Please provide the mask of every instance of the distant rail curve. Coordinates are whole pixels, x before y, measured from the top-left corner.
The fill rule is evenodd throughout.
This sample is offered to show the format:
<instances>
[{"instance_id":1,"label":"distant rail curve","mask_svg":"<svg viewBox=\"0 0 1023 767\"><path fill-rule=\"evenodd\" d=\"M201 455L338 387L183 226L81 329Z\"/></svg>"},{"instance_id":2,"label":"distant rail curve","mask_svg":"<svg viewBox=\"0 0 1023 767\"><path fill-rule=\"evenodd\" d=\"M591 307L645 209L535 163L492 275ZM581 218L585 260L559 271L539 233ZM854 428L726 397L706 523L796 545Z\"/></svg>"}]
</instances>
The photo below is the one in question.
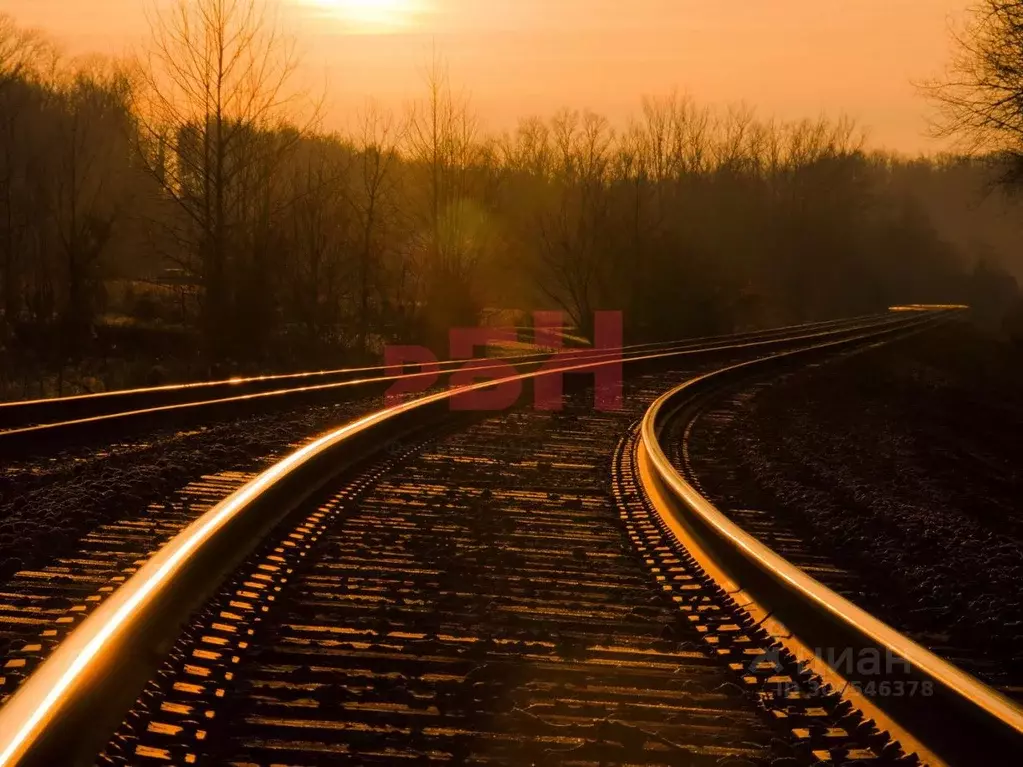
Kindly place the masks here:
<instances>
[{"instance_id":1,"label":"distant rail curve","mask_svg":"<svg viewBox=\"0 0 1023 767\"><path fill-rule=\"evenodd\" d=\"M473 363L481 374L495 373L510 364L523 370L534 369L549 361L550 351L538 350L531 353L441 361L432 366L392 365L304 372L162 386L38 400L0 402L0 455L23 456L27 454L45 453L85 438L92 444L112 440L130 430L144 430L172 424L197 423L261 412L268 408L331 401L347 395L357 396L382 391L399 382L432 381L435 377L462 369L468 363ZM580 361L601 356L612 357L625 352L652 351L709 351L738 342L767 341L793 333L791 328L691 339L680 342L638 344L620 348L567 348L559 350L559 359ZM845 326L856 319L811 323L801 326L805 332ZM421 368L407 373L407 367Z\"/></svg>"}]
</instances>

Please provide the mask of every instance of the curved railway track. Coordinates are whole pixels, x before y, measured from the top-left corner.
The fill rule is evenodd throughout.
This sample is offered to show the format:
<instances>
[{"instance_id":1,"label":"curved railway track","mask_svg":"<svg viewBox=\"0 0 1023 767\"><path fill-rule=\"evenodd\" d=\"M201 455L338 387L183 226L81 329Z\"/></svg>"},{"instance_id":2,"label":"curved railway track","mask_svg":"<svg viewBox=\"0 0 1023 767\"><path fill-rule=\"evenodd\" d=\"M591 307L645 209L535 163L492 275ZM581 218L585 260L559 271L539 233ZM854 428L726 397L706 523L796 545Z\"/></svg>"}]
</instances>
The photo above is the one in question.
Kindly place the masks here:
<instances>
[{"instance_id":1,"label":"curved railway track","mask_svg":"<svg viewBox=\"0 0 1023 767\"><path fill-rule=\"evenodd\" d=\"M226 588L178 642L161 674L165 682L151 685L104 753L110 764L143 756L182 762L201 751L211 763L320 764L345 757L360 764L439 761L515 764L560 761L627 763L646 751L648 764L685 750L701 763L764 754L770 733L744 702L722 689L731 679L710 656L673 638L682 621L641 561L623 544L620 512L607 496L606 458L622 425L617 417L594 415L583 398L559 416L532 411L505 415L409 449L410 454L373 466L280 533ZM307 557L287 543L310 541ZM259 596L273 590L273 603Z\"/></svg>"},{"instance_id":2,"label":"curved railway track","mask_svg":"<svg viewBox=\"0 0 1023 767\"><path fill-rule=\"evenodd\" d=\"M690 380L661 396L644 416L638 453L644 478L644 490L656 499L659 514L704 568L752 615L767 636L768 650L750 663L733 664L751 687L772 681L771 697L785 697L791 688L790 678L772 679L779 671L814 677L812 700L837 688L866 716L874 717L858 727L885 730L916 756L931 764L1016 764L1023 749L1023 707L874 617L844 596L855 583L855 575L836 567L805 544L795 530L787 529L762 510L747 508L733 496L717 494L728 514L712 504L692 468L689 435L710 401L760 378L775 366L829 348L837 352L864 349L841 342L780 354L771 359L737 364ZM813 758L825 764L850 759L842 744L827 741L833 731L824 721L799 731L811 740ZM666 452L674 452L674 466ZM721 474L731 477L727 465Z\"/></svg>"},{"instance_id":3,"label":"curved railway track","mask_svg":"<svg viewBox=\"0 0 1023 767\"><path fill-rule=\"evenodd\" d=\"M876 725L887 721L872 700L843 696L772 632L758 602L733 588L728 556L704 560L699 540L686 537L683 493L665 502L665 484L651 481L653 423L664 392L684 380L702 389L722 363L677 352L634 356L623 412L594 412L586 391L575 391L562 411L525 410L452 418L445 391L367 417L309 444L205 512L138 568L123 586L91 601L99 605L0 709L0 765L85 764L609 764L917 764L913 750L940 764L925 728L903 724L891 729L911 747L905 748ZM758 352L757 368L922 329L933 317L866 322L807 335L804 329L777 345L744 344L732 350L733 363ZM977 685L972 702L937 696L942 711L972 716L996 757L1019 712L985 709L990 690ZM20 648L21 655L46 655L36 641ZM933 682L946 668L925 666Z\"/></svg>"},{"instance_id":4,"label":"curved railway track","mask_svg":"<svg viewBox=\"0 0 1023 767\"><path fill-rule=\"evenodd\" d=\"M298 407L381 392L397 384L412 388L429 388L434 381L457 372L469 364L497 377L511 365L521 370L537 369L550 360L550 349L546 348L522 354L442 361L432 364L383 366L264 376L165 386L18 402L0 402L0 455L19 457L65 447L76 440L92 443L113 441L127 433L149 430L169 425L179 428L263 412L269 408ZM793 327L673 342L641 344L618 348L563 348L559 337L549 331L538 331L537 345L558 350L561 360L577 362L624 353L707 350L734 343L767 342L793 334ZM854 325L865 318L810 323L799 327L806 333ZM406 372L405 367L418 367L414 372Z\"/></svg>"},{"instance_id":5,"label":"curved railway track","mask_svg":"<svg viewBox=\"0 0 1023 767\"><path fill-rule=\"evenodd\" d=\"M776 380L767 378L738 383L734 388L723 388L697 402L665 428L665 452L683 478L740 527L841 596L873 612L884 610L884 618L939 655L1018 702L1023 702L1023 690L1020 675L994 662L978 648L958 646L939 635L922 630L905 613L905 603L886 599L892 588L888 575L869 571L869 565L841 551L822 552L799 505L781 502L756 481L749 466L711 438L735 428L736 411L760 390L776 384Z\"/></svg>"},{"instance_id":6,"label":"curved railway track","mask_svg":"<svg viewBox=\"0 0 1023 767\"><path fill-rule=\"evenodd\" d=\"M244 441L226 450L223 440L211 440L219 455L203 464L187 449L153 454L164 465L171 461L185 461L191 469L174 466L173 476L193 476L177 490L148 493L141 488L138 472L98 468L129 485L125 490L114 489L102 478L77 490L65 501L45 502L48 485L45 476L38 481L27 507L37 514L84 514L85 519L67 519L55 533L61 538L51 544L56 554L48 559L31 552L21 555L26 562L0 584L0 701L11 695L44 658L76 627L90 615L118 585L130 578L147 559L197 518L238 489L276 455L278 460L302 445L288 440L294 439L295 428L286 427L255 441L273 452L254 460L244 456L251 452ZM340 420L355 418L370 401L344 403L309 422L329 424L329 416ZM684 345L689 353L719 351L711 357L720 358L722 341ZM746 344L760 343L778 333L741 336ZM144 477L159 480L163 469L145 467ZM112 505L102 500L113 493L125 506ZM788 336L803 336L808 328L789 329ZM159 482L161 486L175 486L173 479ZM132 505L137 496L148 499Z\"/></svg>"},{"instance_id":7,"label":"curved railway track","mask_svg":"<svg viewBox=\"0 0 1023 767\"><path fill-rule=\"evenodd\" d=\"M232 399L246 395L301 389L312 386L347 383L397 375L401 371L385 365L254 376L238 376L227 379L174 384L29 400L0 402L0 429L7 430L41 426L80 419L119 415L140 410ZM485 358L493 362L525 362L543 356L540 348L528 352ZM564 342L564 333L550 329L540 340L549 341L552 346ZM435 364L440 372L462 364L465 360L444 360ZM509 338L517 337L517 329L495 329L495 334L507 333ZM570 350L585 353L586 348L574 347Z\"/></svg>"}]
</instances>

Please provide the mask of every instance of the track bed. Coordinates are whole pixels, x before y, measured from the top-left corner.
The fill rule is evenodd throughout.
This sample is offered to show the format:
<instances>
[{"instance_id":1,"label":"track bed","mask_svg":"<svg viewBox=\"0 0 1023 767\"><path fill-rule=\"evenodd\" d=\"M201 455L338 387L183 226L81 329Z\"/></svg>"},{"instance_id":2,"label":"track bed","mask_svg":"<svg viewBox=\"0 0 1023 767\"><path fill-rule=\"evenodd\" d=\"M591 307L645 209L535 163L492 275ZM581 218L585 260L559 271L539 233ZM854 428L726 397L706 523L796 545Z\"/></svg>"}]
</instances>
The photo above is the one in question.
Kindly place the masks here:
<instances>
[{"instance_id":1,"label":"track bed","mask_svg":"<svg viewBox=\"0 0 1023 767\"><path fill-rule=\"evenodd\" d=\"M1023 510L1023 465L1019 464L1017 436L1023 426L1023 366L1018 351L960 321L934 331L759 383L717 398L696 421L689 436L687 469L705 494L747 528L838 591L943 656L1019 700L1023 695Z\"/></svg>"}]
</instances>

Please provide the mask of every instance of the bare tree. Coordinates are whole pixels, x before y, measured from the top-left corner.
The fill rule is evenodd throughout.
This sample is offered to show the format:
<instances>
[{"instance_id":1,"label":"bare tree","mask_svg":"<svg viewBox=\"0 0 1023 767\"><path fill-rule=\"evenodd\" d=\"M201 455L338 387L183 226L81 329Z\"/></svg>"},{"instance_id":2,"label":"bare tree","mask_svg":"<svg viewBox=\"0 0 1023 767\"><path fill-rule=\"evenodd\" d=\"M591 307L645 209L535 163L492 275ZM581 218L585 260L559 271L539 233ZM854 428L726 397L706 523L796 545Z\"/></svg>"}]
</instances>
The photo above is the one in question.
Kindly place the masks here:
<instances>
[{"instance_id":1,"label":"bare tree","mask_svg":"<svg viewBox=\"0 0 1023 767\"><path fill-rule=\"evenodd\" d=\"M494 190L489 182L496 177L488 171L494 154L483 141L477 118L464 94L453 94L446 65L436 56L426 74L427 94L425 99L414 105L409 119L406 143L409 155L421 175L422 183L416 185L422 196L417 202L421 250L424 254L433 332L446 334L447 327L474 321L478 312L474 287L476 271L492 244L489 210Z\"/></svg>"},{"instance_id":2,"label":"bare tree","mask_svg":"<svg viewBox=\"0 0 1023 767\"><path fill-rule=\"evenodd\" d=\"M932 128L936 136L958 138L961 147L971 152L996 154L1006 161L1003 183L1016 187L1023 179L1023 0L977 0L969 9L965 25L953 33L954 53L944 77L923 84L922 89L938 105L939 115Z\"/></svg>"},{"instance_id":3,"label":"bare tree","mask_svg":"<svg viewBox=\"0 0 1023 767\"><path fill-rule=\"evenodd\" d=\"M370 326L370 305L374 292L380 297L380 273L387 262L389 236L398 223L400 205L398 197L400 149L407 126L399 123L393 114L386 112L373 102L368 102L359 116L356 137L356 150L358 154L352 179L353 189L349 197L358 223L359 232L357 278L357 341L362 353L368 352L368 338ZM404 267L399 263L399 278ZM396 254L399 259L405 254Z\"/></svg>"},{"instance_id":4,"label":"bare tree","mask_svg":"<svg viewBox=\"0 0 1023 767\"><path fill-rule=\"evenodd\" d=\"M552 173L553 159L553 149L551 145L551 130L546 121L536 116L532 116L519 121L516 131L512 136L506 136L501 147L503 156L502 161L508 169L518 173L527 174L540 179L548 179Z\"/></svg>"},{"instance_id":5,"label":"bare tree","mask_svg":"<svg viewBox=\"0 0 1023 767\"><path fill-rule=\"evenodd\" d=\"M609 193L612 171L614 133L605 118L590 112L580 113L563 109L551 121L555 199L553 206L541 211L536 221L540 272L538 276L541 291L565 310L584 335L590 336L595 312L606 297L610 276L607 257L607 226L611 200Z\"/></svg>"},{"instance_id":6,"label":"bare tree","mask_svg":"<svg viewBox=\"0 0 1023 767\"><path fill-rule=\"evenodd\" d=\"M232 303L229 263L238 235L243 210L247 204L240 181L246 174L271 172L275 162L302 134L286 130L293 119L297 93L290 90L297 63L294 43L280 31L265 0L175 0L168 8L151 12L151 44L139 63L136 111L139 117L142 156L151 172L178 207L182 220L172 237L180 245L182 265L197 275L203 288L204 331L211 355L222 356ZM277 134L286 140L259 140L258 135Z\"/></svg>"},{"instance_id":7,"label":"bare tree","mask_svg":"<svg viewBox=\"0 0 1023 767\"><path fill-rule=\"evenodd\" d=\"M38 73L43 63L54 59L56 53L52 45L38 31L19 27L10 15L0 13L0 81L9 81L15 79L29 77Z\"/></svg>"},{"instance_id":8,"label":"bare tree","mask_svg":"<svg viewBox=\"0 0 1023 767\"><path fill-rule=\"evenodd\" d=\"M123 211L130 172L130 150L128 142L131 128L129 85L126 74L101 59L76 66L55 84L56 116L48 154L50 159L49 210L63 260L64 301L62 342L77 345L93 318L95 294L100 277L98 270L101 258L110 245L117 220Z\"/></svg>"},{"instance_id":9,"label":"bare tree","mask_svg":"<svg viewBox=\"0 0 1023 767\"><path fill-rule=\"evenodd\" d=\"M708 109L698 107L691 98L674 91L665 96L644 98L642 106L642 119L637 128L641 138L644 155L649 158L651 175L658 180L679 179L685 174L695 174L706 170L710 157L709 135L711 127L711 114Z\"/></svg>"},{"instance_id":10,"label":"bare tree","mask_svg":"<svg viewBox=\"0 0 1023 767\"><path fill-rule=\"evenodd\" d=\"M295 201L284 218L283 227L289 234L289 241L281 250L287 260L283 281L291 287L289 315L305 326L304 343L309 350L322 349L337 341L341 333L344 319L343 304L350 295L350 284L353 272L352 255L356 238L354 230L357 225L351 210L348 185L353 163L350 146L331 136L304 139L287 165L291 172L289 197Z\"/></svg>"},{"instance_id":11,"label":"bare tree","mask_svg":"<svg viewBox=\"0 0 1023 767\"><path fill-rule=\"evenodd\" d=\"M4 316L0 326L0 346L4 343L20 311L25 264L32 247L29 235L34 220L40 217L43 207L38 204L39 182L44 176L41 172L41 164L45 159L46 149L40 135L43 126L46 95L44 79L56 56L54 48L37 32L18 27L10 16L0 13L0 312Z\"/></svg>"}]
</instances>

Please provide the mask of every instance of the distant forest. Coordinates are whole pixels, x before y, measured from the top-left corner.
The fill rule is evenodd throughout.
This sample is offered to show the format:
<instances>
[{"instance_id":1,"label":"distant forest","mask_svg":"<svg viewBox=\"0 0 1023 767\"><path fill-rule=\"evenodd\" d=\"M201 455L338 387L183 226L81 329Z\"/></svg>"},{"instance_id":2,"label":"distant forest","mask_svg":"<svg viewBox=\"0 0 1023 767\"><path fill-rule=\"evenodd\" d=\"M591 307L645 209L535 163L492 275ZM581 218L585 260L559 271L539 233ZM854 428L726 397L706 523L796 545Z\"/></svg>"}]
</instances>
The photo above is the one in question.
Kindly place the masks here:
<instances>
[{"instance_id":1,"label":"distant forest","mask_svg":"<svg viewBox=\"0 0 1023 767\"><path fill-rule=\"evenodd\" d=\"M438 61L428 68L422 98L399 115L368 107L345 134L323 132L317 106L292 88L296 66L291 45L251 7L229 2L227 16L195 13L225 7L224 0L203 0L178 7L157 23L148 53L136 61L64 58L44 36L0 15L0 395L9 399L241 373L332 366L379 358L382 343L428 343L446 358L446 329L485 322L520 323L533 308L561 308L585 336L597 309L622 310L628 341L676 338L872 312L897 302L968 302L997 325L1018 297L1010 251L1018 244L1020 210L998 193L988 192L989 162L965 158L909 159L868 150L854 123L819 119L788 123L761 119L743 106L716 113L679 94L646 99L631 124L616 129L601 115L566 110L548 118L529 117L505 135L488 134Z\"/></svg>"}]
</instances>

